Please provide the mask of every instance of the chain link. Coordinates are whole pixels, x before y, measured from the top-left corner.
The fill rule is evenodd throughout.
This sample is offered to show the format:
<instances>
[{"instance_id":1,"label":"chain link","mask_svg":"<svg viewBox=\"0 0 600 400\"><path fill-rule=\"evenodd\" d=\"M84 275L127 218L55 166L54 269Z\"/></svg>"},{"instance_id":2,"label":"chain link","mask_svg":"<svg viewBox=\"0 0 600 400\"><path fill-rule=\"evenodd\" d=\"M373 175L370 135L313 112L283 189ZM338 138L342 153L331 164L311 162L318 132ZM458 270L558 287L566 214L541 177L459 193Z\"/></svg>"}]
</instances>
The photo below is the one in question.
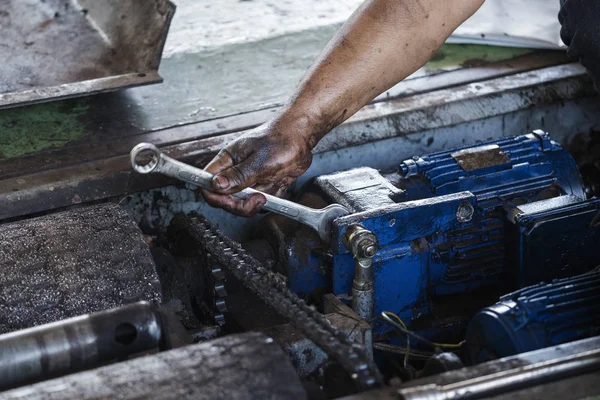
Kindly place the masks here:
<instances>
[{"instance_id":1,"label":"chain link","mask_svg":"<svg viewBox=\"0 0 600 400\"><path fill-rule=\"evenodd\" d=\"M351 341L346 334L333 325L320 313L313 307L308 305L287 287L285 283L273 272L263 266L243 249L240 244L229 239L203 217L197 216L176 216L175 224L185 230L199 245L225 268L283 316L287 318L311 340L345 369L355 381L359 390L366 390L381 385L381 376L375 364L370 360L362 346Z\"/></svg>"}]
</instances>

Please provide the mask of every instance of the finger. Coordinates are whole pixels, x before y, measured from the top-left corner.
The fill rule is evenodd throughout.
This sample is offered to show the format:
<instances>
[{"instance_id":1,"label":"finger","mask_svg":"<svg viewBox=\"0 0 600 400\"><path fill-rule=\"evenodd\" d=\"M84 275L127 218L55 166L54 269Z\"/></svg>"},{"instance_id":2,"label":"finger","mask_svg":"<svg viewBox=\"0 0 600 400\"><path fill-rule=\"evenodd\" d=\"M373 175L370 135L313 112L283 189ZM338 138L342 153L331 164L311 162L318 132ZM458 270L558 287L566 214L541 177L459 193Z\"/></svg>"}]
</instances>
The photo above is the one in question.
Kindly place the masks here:
<instances>
[{"instance_id":1,"label":"finger","mask_svg":"<svg viewBox=\"0 0 600 400\"><path fill-rule=\"evenodd\" d=\"M235 215L246 217L250 217L256 214L266 202L266 198L261 194L254 194L243 200L237 199L230 195L222 195L206 191L203 191L203 195L208 204L214 207L221 208Z\"/></svg>"},{"instance_id":2,"label":"finger","mask_svg":"<svg viewBox=\"0 0 600 400\"><path fill-rule=\"evenodd\" d=\"M209 172L214 175L234 165L234 161L230 153L226 149L222 149L209 163L204 169L205 171Z\"/></svg>"},{"instance_id":3,"label":"finger","mask_svg":"<svg viewBox=\"0 0 600 400\"><path fill-rule=\"evenodd\" d=\"M256 162L255 157L251 156L237 164L223 170L213 177L213 185L219 193L226 194L230 194L238 192L244 189L244 188L253 186L258 178L260 173L264 173L264 165L262 168L260 163Z\"/></svg>"}]
</instances>

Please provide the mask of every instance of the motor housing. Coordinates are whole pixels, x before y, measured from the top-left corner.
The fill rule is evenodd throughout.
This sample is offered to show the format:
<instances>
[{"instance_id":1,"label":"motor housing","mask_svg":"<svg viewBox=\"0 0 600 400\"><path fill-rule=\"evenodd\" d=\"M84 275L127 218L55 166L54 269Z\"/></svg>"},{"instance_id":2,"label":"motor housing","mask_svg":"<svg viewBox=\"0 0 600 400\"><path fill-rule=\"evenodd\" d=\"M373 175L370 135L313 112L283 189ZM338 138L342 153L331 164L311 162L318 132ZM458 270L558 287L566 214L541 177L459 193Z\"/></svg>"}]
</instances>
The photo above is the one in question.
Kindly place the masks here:
<instances>
[{"instance_id":1,"label":"motor housing","mask_svg":"<svg viewBox=\"0 0 600 400\"><path fill-rule=\"evenodd\" d=\"M542 283L519 290L501 297L498 303L482 310L471 320L467 331L466 342L471 362L477 363L583 339L600 334L600 271L595 271L570 278L555 280L549 283Z\"/></svg>"}]
</instances>

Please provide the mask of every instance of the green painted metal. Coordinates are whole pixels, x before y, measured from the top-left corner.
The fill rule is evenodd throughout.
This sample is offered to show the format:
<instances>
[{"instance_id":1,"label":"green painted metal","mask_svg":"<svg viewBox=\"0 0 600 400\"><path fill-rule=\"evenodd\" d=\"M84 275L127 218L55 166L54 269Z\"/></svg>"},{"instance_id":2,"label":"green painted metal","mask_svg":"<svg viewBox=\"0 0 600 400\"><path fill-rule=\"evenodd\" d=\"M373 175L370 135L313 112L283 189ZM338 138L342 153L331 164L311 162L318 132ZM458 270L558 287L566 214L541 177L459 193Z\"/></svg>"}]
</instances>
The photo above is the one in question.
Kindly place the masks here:
<instances>
[{"instance_id":1,"label":"green painted metal","mask_svg":"<svg viewBox=\"0 0 600 400\"><path fill-rule=\"evenodd\" d=\"M68 101L51 103L5 110L0 112L0 159L12 158L25 154L63 146L71 141L82 138L85 134L85 129L81 117L90 109L86 99L77 101Z\"/></svg>"},{"instance_id":2,"label":"green painted metal","mask_svg":"<svg viewBox=\"0 0 600 400\"><path fill-rule=\"evenodd\" d=\"M480 45L456 44L445 44L442 47L425 67L426 71L433 71L450 68L471 67L483 65L492 62L508 60L535 51L531 49Z\"/></svg>"}]
</instances>

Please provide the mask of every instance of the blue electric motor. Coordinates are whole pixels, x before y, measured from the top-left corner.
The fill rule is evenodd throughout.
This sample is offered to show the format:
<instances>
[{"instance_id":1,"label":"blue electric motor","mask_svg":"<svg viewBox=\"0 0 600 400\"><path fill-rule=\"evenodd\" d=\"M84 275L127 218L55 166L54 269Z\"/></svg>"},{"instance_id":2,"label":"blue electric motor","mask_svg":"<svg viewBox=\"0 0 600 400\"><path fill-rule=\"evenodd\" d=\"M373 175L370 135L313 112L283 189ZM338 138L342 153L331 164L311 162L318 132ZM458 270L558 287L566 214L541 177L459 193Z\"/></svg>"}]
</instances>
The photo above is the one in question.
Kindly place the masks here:
<instances>
[{"instance_id":1,"label":"blue electric motor","mask_svg":"<svg viewBox=\"0 0 600 400\"><path fill-rule=\"evenodd\" d=\"M319 177L315 183L328 202L336 202L345 206L353 213L334 222L334 236L329 258L324 261L323 255L300 249L296 239L294 253L306 255L290 261L285 268L290 287L301 294L330 291L343 298L350 295L354 273L354 260L343 244L342 237L347 226L359 224L377 236L379 247L374 263L375 316L384 311L394 311L408 323L431 313L434 308L434 298L465 293L488 286L503 284L509 291L540 282L584 273L600 263L600 200L588 200L577 166L569 153L542 132L537 131L530 134L405 160L397 173L383 175L370 168L361 168ZM381 333L390 327L377 323L374 331Z\"/></svg>"},{"instance_id":2,"label":"blue electric motor","mask_svg":"<svg viewBox=\"0 0 600 400\"><path fill-rule=\"evenodd\" d=\"M468 327L466 339L469 356L472 362L477 363L569 342L593 336L600 335L600 271L595 271L575 277L557 280L528 287L502 297L498 303L481 311L473 318Z\"/></svg>"}]
</instances>

